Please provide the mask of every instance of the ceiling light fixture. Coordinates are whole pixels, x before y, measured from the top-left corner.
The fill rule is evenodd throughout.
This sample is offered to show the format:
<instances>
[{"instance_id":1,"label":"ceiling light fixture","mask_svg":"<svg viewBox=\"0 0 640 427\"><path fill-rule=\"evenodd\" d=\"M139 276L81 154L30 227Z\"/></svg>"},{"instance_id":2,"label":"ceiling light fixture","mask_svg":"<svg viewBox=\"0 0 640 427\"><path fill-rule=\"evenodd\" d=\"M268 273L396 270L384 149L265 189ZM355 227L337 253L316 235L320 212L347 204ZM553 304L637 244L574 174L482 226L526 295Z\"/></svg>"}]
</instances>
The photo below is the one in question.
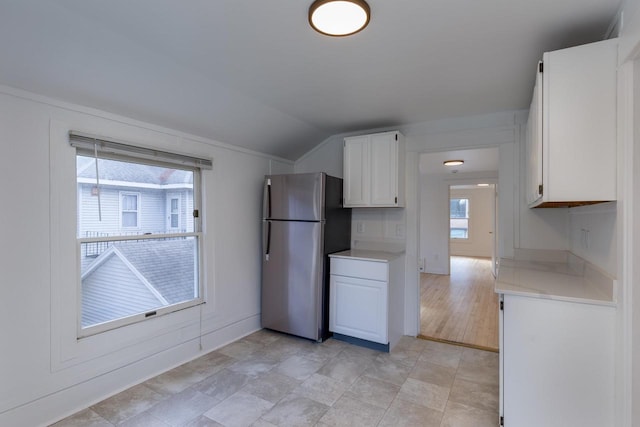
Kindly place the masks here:
<instances>
[{"instance_id":1,"label":"ceiling light fixture","mask_svg":"<svg viewBox=\"0 0 640 427\"><path fill-rule=\"evenodd\" d=\"M456 166L461 165L465 162L462 160L448 160L443 162L443 165L448 166Z\"/></svg>"},{"instance_id":2,"label":"ceiling light fixture","mask_svg":"<svg viewBox=\"0 0 640 427\"><path fill-rule=\"evenodd\" d=\"M308 19L311 26L317 31L325 35L338 37L352 35L362 30L368 25L370 18L370 9L368 4L363 0L315 0L310 7Z\"/></svg>"},{"instance_id":3,"label":"ceiling light fixture","mask_svg":"<svg viewBox=\"0 0 640 427\"><path fill-rule=\"evenodd\" d=\"M480 183L476 185L479 187L487 187L491 184L485 183Z\"/></svg>"}]
</instances>

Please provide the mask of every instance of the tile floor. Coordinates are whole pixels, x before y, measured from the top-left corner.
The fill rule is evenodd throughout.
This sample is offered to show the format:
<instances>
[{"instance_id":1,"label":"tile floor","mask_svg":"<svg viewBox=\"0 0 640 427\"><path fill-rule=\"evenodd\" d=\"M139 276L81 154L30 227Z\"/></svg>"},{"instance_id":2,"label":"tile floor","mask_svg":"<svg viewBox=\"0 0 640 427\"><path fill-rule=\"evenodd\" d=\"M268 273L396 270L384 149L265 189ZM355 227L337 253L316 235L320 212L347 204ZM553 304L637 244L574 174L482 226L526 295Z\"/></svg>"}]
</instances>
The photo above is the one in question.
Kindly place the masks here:
<instances>
[{"instance_id":1,"label":"tile floor","mask_svg":"<svg viewBox=\"0 0 640 427\"><path fill-rule=\"evenodd\" d=\"M405 337L391 353L382 353L331 339L319 344L266 330L262 330L120 393L57 423L54 427L165 426L205 427L210 426L251 426L262 427L285 426L350 426L493 427L498 425L498 354L435 342Z\"/></svg>"}]
</instances>

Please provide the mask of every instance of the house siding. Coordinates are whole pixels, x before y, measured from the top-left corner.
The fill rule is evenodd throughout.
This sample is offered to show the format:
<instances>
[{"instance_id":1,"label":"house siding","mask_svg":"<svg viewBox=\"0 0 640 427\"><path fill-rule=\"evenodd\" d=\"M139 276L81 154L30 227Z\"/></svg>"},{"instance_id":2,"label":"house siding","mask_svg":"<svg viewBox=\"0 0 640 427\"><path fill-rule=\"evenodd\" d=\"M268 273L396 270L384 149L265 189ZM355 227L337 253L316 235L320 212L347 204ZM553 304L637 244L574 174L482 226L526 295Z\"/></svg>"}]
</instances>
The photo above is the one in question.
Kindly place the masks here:
<instances>
[{"instance_id":1,"label":"house siding","mask_svg":"<svg viewBox=\"0 0 640 427\"><path fill-rule=\"evenodd\" d=\"M113 251L103 255L109 259L101 260L103 264L82 280L82 326L93 325L132 315L156 308L163 305L160 301L142 281L137 278L131 270Z\"/></svg>"}]
</instances>

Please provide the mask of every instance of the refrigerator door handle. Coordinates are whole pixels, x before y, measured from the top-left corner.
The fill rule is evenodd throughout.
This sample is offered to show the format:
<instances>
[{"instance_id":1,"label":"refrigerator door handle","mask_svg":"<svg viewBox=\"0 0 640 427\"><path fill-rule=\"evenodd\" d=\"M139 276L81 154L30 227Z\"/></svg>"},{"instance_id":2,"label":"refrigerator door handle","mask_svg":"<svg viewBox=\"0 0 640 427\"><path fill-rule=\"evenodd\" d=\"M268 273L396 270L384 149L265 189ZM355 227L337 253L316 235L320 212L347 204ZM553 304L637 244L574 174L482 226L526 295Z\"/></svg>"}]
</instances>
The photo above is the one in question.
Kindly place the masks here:
<instances>
[{"instance_id":1,"label":"refrigerator door handle","mask_svg":"<svg viewBox=\"0 0 640 427\"><path fill-rule=\"evenodd\" d=\"M266 238L265 257L265 261L269 261L270 254L271 234L271 222L267 220L266 224L266 228L267 234Z\"/></svg>"},{"instance_id":2,"label":"refrigerator door handle","mask_svg":"<svg viewBox=\"0 0 640 427\"><path fill-rule=\"evenodd\" d=\"M271 218L272 213L271 204L271 179L266 179L265 184L265 190L263 198L264 202L263 207L263 218Z\"/></svg>"}]
</instances>

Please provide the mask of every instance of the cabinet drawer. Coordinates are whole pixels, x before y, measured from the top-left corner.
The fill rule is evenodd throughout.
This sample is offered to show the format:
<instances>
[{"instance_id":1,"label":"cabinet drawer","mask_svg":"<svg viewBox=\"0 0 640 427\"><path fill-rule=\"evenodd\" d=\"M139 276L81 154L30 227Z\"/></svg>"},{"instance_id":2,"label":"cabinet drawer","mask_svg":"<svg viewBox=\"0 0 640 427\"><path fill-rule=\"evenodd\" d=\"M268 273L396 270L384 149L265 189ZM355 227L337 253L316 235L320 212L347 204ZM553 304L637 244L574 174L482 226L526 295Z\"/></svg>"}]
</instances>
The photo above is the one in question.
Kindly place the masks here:
<instances>
[{"instance_id":1,"label":"cabinet drawer","mask_svg":"<svg viewBox=\"0 0 640 427\"><path fill-rule=\"evenodd\" d=\"M367 279L383 281L388 281L388 263L384 262L367 261L355 259L331 258L330 270L330 274Z\"/></svg>"}]
</instances>

